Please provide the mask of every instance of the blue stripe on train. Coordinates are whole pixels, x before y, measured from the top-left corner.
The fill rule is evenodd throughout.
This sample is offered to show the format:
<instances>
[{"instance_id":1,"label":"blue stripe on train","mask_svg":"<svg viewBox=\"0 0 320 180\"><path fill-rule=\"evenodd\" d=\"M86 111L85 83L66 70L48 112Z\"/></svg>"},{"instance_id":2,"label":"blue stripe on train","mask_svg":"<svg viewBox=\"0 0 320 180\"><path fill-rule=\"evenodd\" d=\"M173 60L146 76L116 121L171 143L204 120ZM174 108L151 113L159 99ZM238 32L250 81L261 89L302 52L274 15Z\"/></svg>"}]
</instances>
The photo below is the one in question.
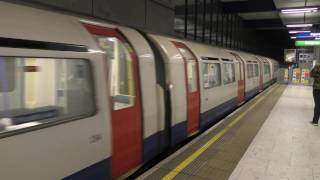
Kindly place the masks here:
<instances>
[{"instance_id":1,"label":"blue stripe on train","mask_svg":"<svg viewBox=\"0 0 320 180\"><path fill-rule=\"evenodd\" d=\"M245 96L246 100L253 98L255 95L259 93L259 87L257 87L245 93Z\"/></svg>"},{"instance_id":2,"label":"blue stripe on train","mask_svg":"<svg viewBox=\"0 0 320 180\"><path fill-rule=\"evenodd\" d=\"M271 82L270 80L269 82L267 82L263 84L263 88L266 89L269 85L270 87Z\"/></svg>"},{"instance_id":3,"label":"blue stripe on train","mask_svg":"<svg viewBox=\"0 0 320 180\"><path fill-rule=\"evenodd\" d=\"M201 113L200 124L200 128L203 129L207 127L209 125L216 122L228 113L235 109L237 106L237 98L234 98L230 100L210 110L203 113Z\"/></svg>"},{"instance_id":4,"label":"blue stripe on train","mask_svg":"<svg viewBox=\"0 0 320 180\"><path fill-rule=\"evenodd\" d=\"M145 162L150 160L162 152L167 145L168 143L166 140L166 136L165 131L160 131L144 139L143 150L143 161Z\"/></svg>"},{"instance_id":5,"label":"blue stripe on train","mask_svg":"<svg viewBox=\"0 0 320 180\"><path fill-rule=\"evenodd\" d=\"M161 131L156 133L145 139L144 138L143 153L143 161L145 162L152 159L153 158L159 154L168 146L168 142L166 140L166 135L165 131ZM171 145L173 146L181 142L187 138L187 121L184 121L179 123L172 127L171 128L172 133L171 140Z\"/></svg>"},{"instance_id":6,"label":"blue stripe on train","mask_svg":"<svg viewBox=\"0 0 320 180\"><path fill-rule=\"evenodd\" d=\"M104 160L94 164L86 168L71 175L67 177L63 178L63 180L106 180L111 179L111 158L108 158ZM81 158L80 156L79 158Z\"/></svg>"},{"instance_id":7,"label":"blue stripe on train","mask_svg":"<svg viewBox=\"0 0 320 180\"><path fill-rule=\"evenodd\" d=\"M172 135L171 138L171 145L173 145L173 146L186 139L188 134L187 133L187 121L182 121L184 122L181 122L172 127L171 132L172 130L171 135Z\"/></svg>"}]
</instances>

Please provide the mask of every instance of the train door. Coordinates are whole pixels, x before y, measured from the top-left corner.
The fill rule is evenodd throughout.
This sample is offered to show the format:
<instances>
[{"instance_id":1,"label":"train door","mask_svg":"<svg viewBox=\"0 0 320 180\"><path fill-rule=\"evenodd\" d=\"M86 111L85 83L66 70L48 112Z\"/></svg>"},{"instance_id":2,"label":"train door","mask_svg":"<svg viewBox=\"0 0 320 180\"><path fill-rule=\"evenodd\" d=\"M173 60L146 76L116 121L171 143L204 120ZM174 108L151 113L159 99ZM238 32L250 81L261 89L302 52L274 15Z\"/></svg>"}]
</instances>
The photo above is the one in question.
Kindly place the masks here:
<instances>
[{"instance_id":1,"label":"train door","mask_svg":"<svg viewBox=\"0 0 320 180\"><path fill-rule=\"evenodd\" d=\"M267 71L269 74L268 78L270 78L266 81L268 82L268 86L272 84L271 83L272 78L270 64L268 60L266 59L264 60L267 62L264 63L264 67Z\"/></svg>"},{"instance_id":2,"label":"train door","mask_svg":"<svg viewBox=\"0 0 320 180\"><path fill-rule=\"evenodd\" d=\"M273 84L272 83L271 80L272 82L272 77L271 66L269 62L268 61L267 65L269 72L269 79L270 77L269 81L269 85Z\"/></svg>"},{"instance_id":3,"label":"train door","mask_svg":"<svg viewBox=\"0 0 320 180\"><path fill-rule=\"evenodd\" d=\"M260 63L260 91L264 90L263 89L263 83L264 83L263 79L264 73L264 68L262 60Z\"/></svg>"},{"instance_id":4,"label":"train door","mask_svg":"<svg viewBox=\"0 0 320 180\"><path fill-rule=\"evenodd\" d=\"M260 69L259 74L259 91L262 91L263 89L263 62L257 57L255 57L257 61L259 69Z\"/></svg>"},{"instance_id":5,"label":"train door","mask_svg":"<svg viewBox=\"0 0 320 180\"><path fill-rule=\"evenodd\" d=\"M240 104L244 102L245 100L245 66L244 62L238 54L232 53L231 53L236 59L239 63L239 67L240 77L238 81L238 104Z\"/></svg>"},{"instance_id":6,"label":"train door","mask_svg":"<svg viewBox=\"0 0 320 180\"><path fill-rule=\"evenodd\" d=\"M258 58L257 58L259 65L260 69L260 73L259 88L261 92L263 89L263 75L265 70L263 66L263 61Z\"/></svg>"},{"instance_id":7,"label":"train door","mask_svg":"<svg viewBox=\"0 0 320 180\"><path fill-rule=\"evenodd\" d=\"M97 26L95 25L84 24L85 27L94 35L97 42L101 49L103 50L108 61L108 73L109 77L107 79L110 91L111 112L112 124L112 174L113 178L118 177L137 166L141 163L142 155L142 120L140 96L139 88L137 55L135 53L133 49L122 35L117 30L110 28Z\"/></svg>"},{"instance_id":8,"label":"train door","mask_svg":"<svg viewBox=\"0 0 320 180\"><path fill-rule=\"evenodd\" d=\"M198 67L198 62L196 58L190 50L185 44L178 42L173 42L176 47L179 51L184 60L185 68L185 75L187 99L187 131L189 135L190 135L195 132L199 129L199 125L200 105L200 96L199 83L199 79L198 74L199 76Z\"/></svg>"}]
</instances>

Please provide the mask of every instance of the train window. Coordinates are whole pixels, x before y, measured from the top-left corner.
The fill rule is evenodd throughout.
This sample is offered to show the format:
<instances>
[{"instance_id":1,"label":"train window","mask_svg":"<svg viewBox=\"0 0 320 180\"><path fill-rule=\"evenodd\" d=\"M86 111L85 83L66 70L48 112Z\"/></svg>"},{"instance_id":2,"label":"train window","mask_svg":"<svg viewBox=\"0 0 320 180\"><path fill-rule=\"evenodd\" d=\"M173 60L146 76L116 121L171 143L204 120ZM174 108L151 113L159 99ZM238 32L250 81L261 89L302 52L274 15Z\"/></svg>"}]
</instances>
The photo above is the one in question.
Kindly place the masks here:
<instances>
[{"instance_id":1,"label":"train window","mask_svg":"<svg viewBox=\"0 0 320 180\"><path fill-rule=\"evenodd\" d=\"M249 65L251 66L251 77L252 79L255 75L254 68L254 64Z\"/></svg>"},{"instance_id":2,"label":"train window","mask_svg":"<svg viewBox=\"0 0 320 180\"><path fill-rule=\"evenodd\" d=\"M235 82L235 71L234 64L230 63L223 63L223 80L224 84L227 84Z\"/></svg>"},{"instance_id":3,"label":"train window","mask_svg":"<svg viewBox=\"0 0 320 180\"><path fill-rule=\"evenodd\" d=\"M188 91L191 92L196 92L197 90L197 66L196 61L194 57L189 50L185 48L179 47L178 49L179 51L182 55L186 62L187 70Z\"/></svg>"},{"instance_id":4,"label":"train window","mask_svg":"<svg viewBox=\"0 0 320 180\"><path fill-rule=\"evenodd\" d=\"M247 64L248 78L252 78L253 76L253 64Z\"/></svg>"},{"instance_id":5,"label":"train window","mask_svg":"<svg viewBox=\"0 0 320 180\"><path fill-rule=\"evenodd\" d=\"M197 68L196 61L192 60L187 60L187 70L188 76L187 74L188 82L188 88L189 92L196 92L197 90Z\"/></svg>"},{"instance_id":6,"label":"train window","mask_svg":"<svg viewBox=\"0 0 320 180\"><path fill-rule=\"evenodd\" d=\"M126 48L127 46L117 38L113 37L108 37L96 36L99 45L105 52L106 57L109 61L110 69L109 74L110 72L110 92L112 100L113 106L113 110L118 110L134 106L135 100L135 89L133 69L133 63L132 58L128 49Z\"/></svg>"},{"instance_id":7,"label":"train window","mask_svg":"<svg viewBox=\"0 0 320 180\"><path fill-rule=\"evenodd\" d=\"M255 73L254 77L258 77L259 75L259 65L258 64L254 64Z\"/></svg>"},{"instance_id":8,"label":"train window","mask_svg":"<svg viewBox=\"0 0 320 180\"><path fill-rule=\"evenodd\" d=\"M270 74L270 66L268 64L264 64L264 74Z\"/></svg>"},{"instance_id":9,"label":"train window","mask_svg":"<svg viewBox=\"0 0 320 180\"><path fill-rule=\"evenodd\" d=\"M203 85L205 89L216 87L221 85L221 69L220 64L216 63L203 63L202 69L203 75Z\"/></svg>"},{"instance_id":10,"label":"train window","mask_svg":"<svg viewBox=\"0 0 320 180\"><path fill-rule=\"evenodd\" d=\"M257 64L247 64L248 78L252 78L260 76L259 75L259 65Z\"/></svg>"},{"instance_id":11,"label":"train window","mask_svg":"<svg viewBox=\"0 0 320 180\"><path fill-rule=\"evenodd\" d=\"M16 63L14 58L9 58L0 57L0 93L3 92L10 92L14 90L15 86L15 71Z\"/></svg>"},{"instance_id":12,"label":"train window","mask_svg":"<svg viewBox=\"0 0 320 180\"><path fill-rule=\"evenodd\" d=\"M90 65L87 60L77 59L36 58L12 57L0 57L2 66L7 67L13 66L10 69L14 75L6 76L1 75L0 79L3 87L9 87L12 79L14 83L15 88L10 91L0 91L0 132L2 133L34 126L58 121L62 120L78 118L92 115L95 111L94 95Z\"/></svg>"}]
</instances>

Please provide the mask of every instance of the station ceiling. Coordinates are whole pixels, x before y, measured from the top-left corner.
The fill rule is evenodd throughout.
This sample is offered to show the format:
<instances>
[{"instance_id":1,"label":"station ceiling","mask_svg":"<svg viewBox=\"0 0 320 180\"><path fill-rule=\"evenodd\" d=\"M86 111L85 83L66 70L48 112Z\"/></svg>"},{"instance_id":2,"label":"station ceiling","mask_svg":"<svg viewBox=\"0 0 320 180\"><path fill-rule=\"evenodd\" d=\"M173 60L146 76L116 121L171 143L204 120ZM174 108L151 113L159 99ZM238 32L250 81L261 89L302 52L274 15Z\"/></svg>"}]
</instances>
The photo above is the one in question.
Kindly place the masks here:
<instances>
[{"instance_id":1,"label":"station ceiling","mask_svg":"<svg viewBox=\"0 0 320 180\"><path fill-rule=\"evenodd\" d=\"M243 23L246 28L254 29L260 37L264 37L273 44L277 44L279 47L286 48L290 48L294 47L294 40L290 39L290 34L287 32L290 30L311 30L319 32L320 31L320 0L220 0L220 4L222 4L223 12L231 14L236 14L242 18ZM281 9L304 8L306 7L318 7L319 9L317 12L305 13L299 13L285 14L281 13ZM184 11L183 5L185 4L186 0L174 0L175 6L176 15L183 17ZM313 27L303 28L288 28L285 26L291 24L313 24ZM189 4L189 13L192 17L194 13L193 10L194 0L187 0ZM210 12L210 8L209 4L212 0L200 0L201 2L205 2L208 4L208 8L206 8L206 12ZM188 25L188 31L191 32L193 31L193 27ZM204 10L200 8L200 13ZM183 29L183 26L179 27Z\"/></svg>"},{"instance_id":2,"label":"station ceiling","mask_svg":"<svg viewBox=\"0 0 320 180\"><path fill-rule=\"evenodd\" d=\"M294 39L290 39L292 35L288 33L291 30L309 30L319 32L320 28L320 11L315 12L303 13L295 13L285 14L280 11L284 9L309 8L316 7L320 8L320 0L221 0L223 4L224 11L230 13L236 13L243 19L246 26L257 30L262 34L269 38L276 38L278 42L283 44L284 48L291 48L293 45ZM289 28L285 25L291 25L293 24L312 24L312 27Z\"/></svg>"},{"instance_id":3,"label":"station ceiling","mask_svg":"<svg viewBox=\"0 0 320 180\"><path fill-rule=\"evenodd\" d=\"M298 8L309 7L320 7L320 0L220 0L223 2L224 10L230 13L238 13L240 17L242 17L250 27L253 27L259 29L286 29L285 25L292 24L300 24L309 23L314 24L315 28L319 27L320 21L320 11L316 12L306 13L301 13L283 14L279 11L282 9Z\"/></svg>"}]
</instances>

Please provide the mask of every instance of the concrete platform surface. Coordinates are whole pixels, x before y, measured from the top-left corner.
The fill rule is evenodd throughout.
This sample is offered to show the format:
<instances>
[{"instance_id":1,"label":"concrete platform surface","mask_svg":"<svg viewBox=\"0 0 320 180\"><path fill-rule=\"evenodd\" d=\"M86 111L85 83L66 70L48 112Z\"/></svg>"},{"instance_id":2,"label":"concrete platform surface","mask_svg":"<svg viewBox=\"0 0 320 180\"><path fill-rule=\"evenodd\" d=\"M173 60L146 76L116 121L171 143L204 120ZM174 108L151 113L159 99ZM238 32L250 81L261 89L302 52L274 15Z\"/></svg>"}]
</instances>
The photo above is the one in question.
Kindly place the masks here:
<instances>
[{"instance_id":1,"label":"concrete platform surface","mask_svg":"<svg viewBox=\"0 0 320 180\"><path fill-rule=\"evenodd\" d=\"M302 86L288 86L258 133L228 180L320 180L320 127L313 126L308 122L312 120L314 103L312 96L312 87Z\"/></svg>"}]
</instances>

